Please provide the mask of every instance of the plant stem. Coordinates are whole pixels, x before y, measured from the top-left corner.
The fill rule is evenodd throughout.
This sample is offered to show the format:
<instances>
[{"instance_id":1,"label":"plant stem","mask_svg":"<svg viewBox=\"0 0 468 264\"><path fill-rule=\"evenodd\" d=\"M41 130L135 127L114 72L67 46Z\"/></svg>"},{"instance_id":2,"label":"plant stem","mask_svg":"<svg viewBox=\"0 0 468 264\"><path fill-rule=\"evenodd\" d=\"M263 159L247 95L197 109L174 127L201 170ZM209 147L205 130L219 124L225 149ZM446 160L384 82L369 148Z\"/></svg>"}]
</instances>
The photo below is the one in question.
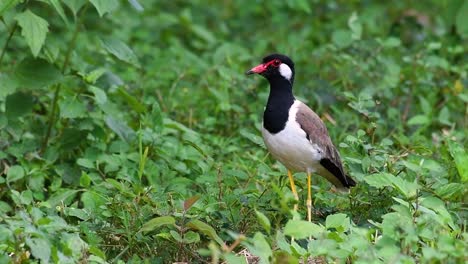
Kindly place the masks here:
<instances>
[{"instance_id":1,"label":"plant stem","mask_svg":"<svg viewBox=\"0 0 468 264\"><path fill-rule=\"evenodd\" d=\"M55 124L55 118L58 106L58 100L60 93L61 89L61 85L60 83L55 86L55 90L52 105L52 110L49 116L49 120L47 129L46 134L44 138L40 153L44 153L44 152L47 147L51 133L53 125ZM76 23L74 32L66 53L63 65L61 70L64 75L70 60L71 54L74 48L80 27L80 20L77 20ZM86 10L88 5L84 5L86 6L82 9L81 15L83 15Z\"/></svg>"},{"instance_id":2,"label":"plant stem","mask_svg":"<svg viewBox=\"0 0 468 264\"><path fill-rule=\"evenodd\" d=\"M8 45L17 28L17 22L15 22L6 41L3 47L2 51L0 55L0 69L2 64L1 64L5 53Z\"/></svg>"}]
</instances>

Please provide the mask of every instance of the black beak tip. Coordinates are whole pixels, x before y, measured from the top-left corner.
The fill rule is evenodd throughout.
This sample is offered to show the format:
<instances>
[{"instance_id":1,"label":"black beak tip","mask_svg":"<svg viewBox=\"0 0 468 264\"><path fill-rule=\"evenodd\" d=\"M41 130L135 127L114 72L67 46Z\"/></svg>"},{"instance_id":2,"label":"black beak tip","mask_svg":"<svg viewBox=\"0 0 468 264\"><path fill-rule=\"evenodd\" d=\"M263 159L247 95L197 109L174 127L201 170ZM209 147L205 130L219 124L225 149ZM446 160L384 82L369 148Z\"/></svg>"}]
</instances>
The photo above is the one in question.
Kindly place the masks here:
<instances>
[{"instance_id":1,"label":"black beak tip","mask_svg":"<svg viewBox=\"0 0 468 264\"><path fill-rule=\"evenodd\" d=\"M250 75L255 73L251 70L247 70L249 71L245 72L246 75Z\"/></svg>"}]
</instances>

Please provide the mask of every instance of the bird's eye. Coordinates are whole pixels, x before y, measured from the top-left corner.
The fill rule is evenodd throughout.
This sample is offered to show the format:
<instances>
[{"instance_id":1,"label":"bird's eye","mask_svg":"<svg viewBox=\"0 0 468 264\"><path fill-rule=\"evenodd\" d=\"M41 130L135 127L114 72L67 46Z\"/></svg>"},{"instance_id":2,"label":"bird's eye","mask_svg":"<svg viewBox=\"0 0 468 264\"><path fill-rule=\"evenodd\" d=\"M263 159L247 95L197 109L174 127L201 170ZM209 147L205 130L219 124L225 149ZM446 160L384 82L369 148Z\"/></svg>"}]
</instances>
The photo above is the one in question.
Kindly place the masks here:
<instances>
[{"instance_id":1,"label":"bird's eye","mask_svg":"<svg viewBox=\"0 0 468 264\"><path fill-rule=\"evenodd\" d=\"M281 63L282 62L278 59L276 59L273 61L273 65L276 67L278 67Z\"/></svg>"}]
</instances>

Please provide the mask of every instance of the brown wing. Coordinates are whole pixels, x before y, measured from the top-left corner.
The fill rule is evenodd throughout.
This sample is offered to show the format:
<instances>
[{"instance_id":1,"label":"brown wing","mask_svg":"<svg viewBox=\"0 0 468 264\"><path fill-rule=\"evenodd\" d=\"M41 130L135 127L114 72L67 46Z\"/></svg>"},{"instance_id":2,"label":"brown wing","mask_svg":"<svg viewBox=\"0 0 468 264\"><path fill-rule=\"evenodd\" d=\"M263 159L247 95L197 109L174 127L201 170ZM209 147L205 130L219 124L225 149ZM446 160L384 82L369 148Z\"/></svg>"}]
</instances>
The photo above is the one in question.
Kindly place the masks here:
<instances>
[{"instance_id":1,"label":"brown wing","mask_svg":"<svg viewBox=\"0 0 468 264\"><path fill-rule=\"evenodd\" d=\"M324 168L337 178L342 185L347 188L356 185L353 179L345 174L343 168L339 154L332 142L329 136L327 129L322 121L317 114L306 105L302 103L299 106L296 116L296 121L300 124L301 128L305 131L308 139L312 143L318 145L323 152L323 156L320 163Z\"/></svg>"}]
</instances>

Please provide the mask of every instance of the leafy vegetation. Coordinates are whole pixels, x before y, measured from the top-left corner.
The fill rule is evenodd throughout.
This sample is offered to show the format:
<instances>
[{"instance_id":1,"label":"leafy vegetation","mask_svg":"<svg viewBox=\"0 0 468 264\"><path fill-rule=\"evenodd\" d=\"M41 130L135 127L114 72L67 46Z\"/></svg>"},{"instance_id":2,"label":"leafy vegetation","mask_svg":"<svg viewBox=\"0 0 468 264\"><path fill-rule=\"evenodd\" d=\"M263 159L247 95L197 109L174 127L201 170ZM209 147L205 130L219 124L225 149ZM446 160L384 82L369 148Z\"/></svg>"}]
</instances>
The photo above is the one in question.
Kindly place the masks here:
<instances>
[{"instance_id":1,"label":"leafy vegetation","mask_svg":"<svg viewBox=\"0 0 468 264\"><path fill-rule=\"evenodd\" d=\"M466 192L468 177L467 135L468 1L462 1L283 1L222 1L2 0L0 4L0 256L2 263L166 263L177 261L195 263L246 263L245 257L235 254L245 249L262 263L297 263L308 258L336 263L461 263L468 258L466 223ZM297 64L295 93L321 115L340 151L348 172L359 184L348 194L330 192L330 184L314 178L313 201L316 213L312 223L303 220L306 207L299 203L299 214L293 214L291 208L295 201L289 188L285 168L268 156L259 133L262 112L268 93L267 83L259 78L246 78L243 73L272 51L289 54ZM296 180L299 190L305 189L305 175L297 174ZM300 191L302 202L307 192Z\"/></svg>"}]
</instances>

